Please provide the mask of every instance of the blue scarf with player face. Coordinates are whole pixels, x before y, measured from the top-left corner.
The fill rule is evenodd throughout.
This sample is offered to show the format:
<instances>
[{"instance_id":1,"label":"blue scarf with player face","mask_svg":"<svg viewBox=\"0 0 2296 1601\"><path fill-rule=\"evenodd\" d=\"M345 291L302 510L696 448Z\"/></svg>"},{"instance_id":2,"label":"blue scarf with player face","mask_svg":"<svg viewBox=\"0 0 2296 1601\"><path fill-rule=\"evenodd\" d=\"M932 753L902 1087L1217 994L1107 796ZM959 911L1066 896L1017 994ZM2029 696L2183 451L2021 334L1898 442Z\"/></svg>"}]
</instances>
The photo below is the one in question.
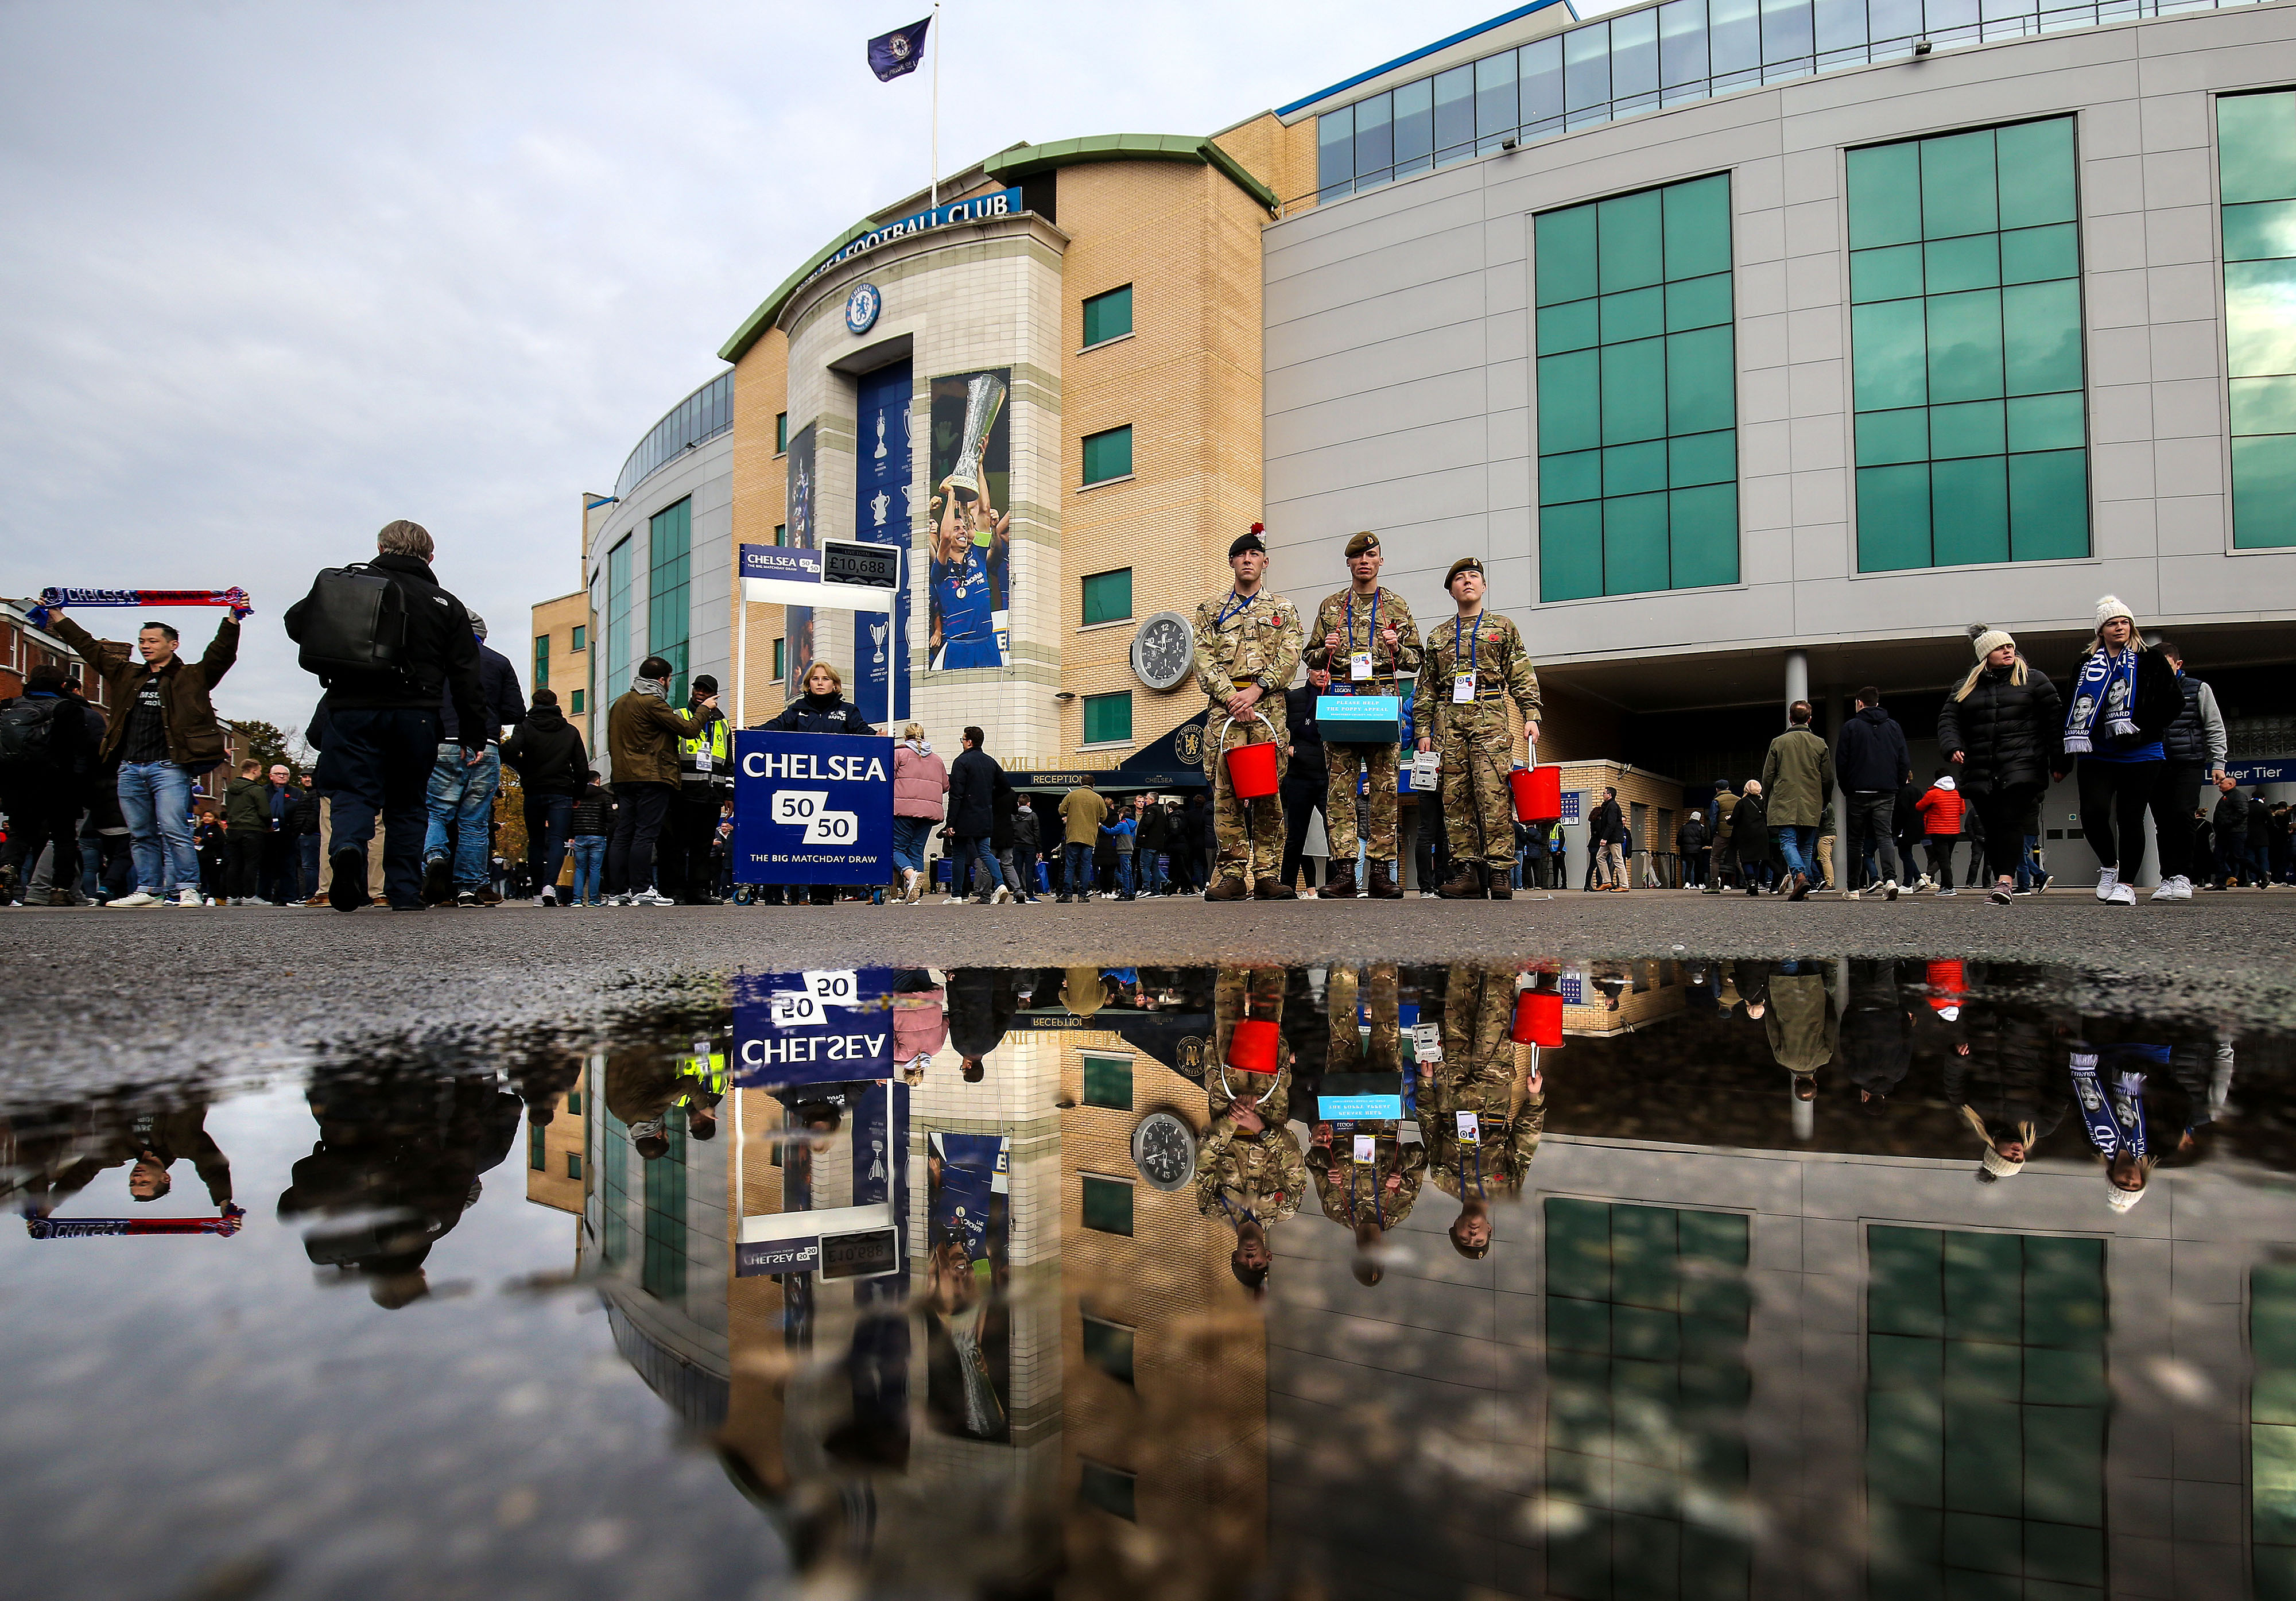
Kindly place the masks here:
<instances>
[{"instance_id":1,"label":"blue scarf with player face","mask_svg":"<svg viewBox=\"0 0 2296 1601\"><path fill-rule=\"evenodd\" d=\"M2133 718L2139 652L2135 641L2117 653L2099 647L2081 663L2067 718L2063 747L2068 755L2093 752L2099 739L2132 739L2139 733Z\"/></svg>"}]
</instances>

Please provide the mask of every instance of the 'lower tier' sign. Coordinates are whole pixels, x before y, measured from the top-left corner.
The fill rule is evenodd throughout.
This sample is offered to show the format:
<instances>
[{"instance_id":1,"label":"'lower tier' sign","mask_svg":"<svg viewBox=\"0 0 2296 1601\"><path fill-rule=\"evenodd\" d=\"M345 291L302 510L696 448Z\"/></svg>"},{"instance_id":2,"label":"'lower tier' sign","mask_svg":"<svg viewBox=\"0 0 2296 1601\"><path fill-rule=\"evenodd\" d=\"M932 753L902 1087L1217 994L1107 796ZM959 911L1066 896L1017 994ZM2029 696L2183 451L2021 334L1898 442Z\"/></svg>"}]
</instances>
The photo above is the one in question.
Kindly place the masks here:
<instances>
[{"instance_id":1,"label":"'lower tier' sign","mask_svg":"<svg viewBox=\"0 0 2296 1601\"><path fill-rule=\"evenodd\" d=\"M893 742L889 738L746 730L734 735L736 775L733 876L737 883L765 884L880 884L891 878Z\"/></svg>"}]
</instances>

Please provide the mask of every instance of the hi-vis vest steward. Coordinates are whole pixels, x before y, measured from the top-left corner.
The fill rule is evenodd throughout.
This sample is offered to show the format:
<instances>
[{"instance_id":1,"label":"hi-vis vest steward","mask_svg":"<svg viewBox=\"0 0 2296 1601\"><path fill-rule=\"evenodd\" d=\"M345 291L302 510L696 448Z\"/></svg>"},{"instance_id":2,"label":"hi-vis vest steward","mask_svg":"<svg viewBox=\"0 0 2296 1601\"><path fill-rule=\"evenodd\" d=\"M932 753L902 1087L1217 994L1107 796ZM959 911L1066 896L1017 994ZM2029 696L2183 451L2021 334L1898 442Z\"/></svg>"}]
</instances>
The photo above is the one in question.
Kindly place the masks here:
<instances>
[{"instance_id":1,"label":"hi-vis vest steward","mask_svg":"<svg viewBox=\"0 0 2296 1601\"><path fill-rule=\"evenodd\" d=\"M723 718L713 718L702 735L678 741L681 783L690 784L705 784L730 788L734 786L734 776L731 755L728 725Z\"/></svg>"}]
</instances>

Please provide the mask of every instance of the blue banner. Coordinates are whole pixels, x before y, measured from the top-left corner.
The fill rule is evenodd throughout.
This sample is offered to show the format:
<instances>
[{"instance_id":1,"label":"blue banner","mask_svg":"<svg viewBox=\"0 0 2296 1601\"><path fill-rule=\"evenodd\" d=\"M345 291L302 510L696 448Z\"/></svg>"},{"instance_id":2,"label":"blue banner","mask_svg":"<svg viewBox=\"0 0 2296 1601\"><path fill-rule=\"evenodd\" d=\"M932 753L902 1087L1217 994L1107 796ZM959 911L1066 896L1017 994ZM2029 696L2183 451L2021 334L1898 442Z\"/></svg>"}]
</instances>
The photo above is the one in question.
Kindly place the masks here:
<instances>
[{"instance_id":1,"label":"blue banner","mask_svg":"<svg viewBox=\"0 0 2296 1601\"><path fill-rule=\"evenodd\" d=\"M892 873L892 781L894 741L881 737L742 730L734 735L735 776L733 877L742 883L873 885L887 883Z\"/></svg>"},{"instance_id":2,"label":"blue banner","mask_svg":"<svg viewBox=\"0 0 2296 1601\"><path fill-rule=\"evenodd\" d=\"M858 382L855 538L864 542L907 546L912 527L911 426L912 367L901 361L863 375ZM905 583L890 614L856 616L855 703L864 717L879 727L909 717L909 589Z\"/></svg>"},{"instance_id":3,"label":"blue banner","mask_svg":"<svg viewBox=\"0 0 2296 1601\"><path fill-rule=\"evenodd\" d=\"M894 1072L895 1041L890 998L896 974L890 969L866 968L739 974L734 982L734 1083L743 1088L778 1088L791 1086L882 1080ZM855 1203L890 1199L889 1190L865 1195L857 1168ZM884 1114L880 1112L875 1126L884 1130Z\"/></svg>"}]
</instances>

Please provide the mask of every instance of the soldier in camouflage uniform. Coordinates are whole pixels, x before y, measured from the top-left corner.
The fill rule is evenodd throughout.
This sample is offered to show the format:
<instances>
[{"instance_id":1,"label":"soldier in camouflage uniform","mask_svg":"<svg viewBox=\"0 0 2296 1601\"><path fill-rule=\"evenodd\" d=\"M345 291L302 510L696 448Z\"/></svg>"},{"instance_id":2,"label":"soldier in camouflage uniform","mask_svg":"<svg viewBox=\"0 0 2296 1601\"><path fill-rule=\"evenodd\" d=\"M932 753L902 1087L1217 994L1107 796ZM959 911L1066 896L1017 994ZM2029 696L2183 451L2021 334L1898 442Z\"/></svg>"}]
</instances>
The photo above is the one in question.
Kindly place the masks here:
<instances>
[{"instance_id":1,"label":"soldier in camouflage uniform","mask_svg":"<svg viewBox=\"0 0 2296 1601\"><path fill-rule=\"evenodd\" d=\"M1431 1145L1429 1164L1438 1187L1463 1202L1462 1211L1447 1231L1456 1249L1471 1260L1486 1254L1492 1230L1488 1200L1494 1192L1508 1198L1519 1194L1544 1129L1543 1076L1537 1071L1531 1047L1517 1047L1511 1035L1516 989L1513 970L1461 963L1448 970L1442 1023L1443 1059L1422 1072L1421 1120Z\"/></svg>"},{"instance_id":2,"label":"soldier in camouflage uniform","mask_svg":"<svg viewBox=\"0 0 2296 1601\"><path fill-rule=\"evenodd\" d=\"M1302 640L1300 614L1286 598L1261 587L1268 560L1259 523L1231 544L1228 560L1235 580L1230 594L1201 602L1194 619L1194 677L1211 702L1203 760L1211 781L1217 869L1207 899L1296 899L1296 891L1280 881L1284 833L1280 798L1275 793L1247 802L1233 792L1224 757L1226 750L1245 744L1276 743L1279 777L1286 764L1280 699L1297 669ZM1266 697L1279 697L1275 720L1259 708Z\"/></svg>"},{"instance_id":3,"label":"soldier in camouflage uniform","mask_svg":"<svg viewBox=\"0 0 2296 1601\"><path fill-rule=\"evenodd\" d=\"M1353 1274L1365 1286L1376 1285L1383 1275L1376 1253L1385 1234L1407 1218L1419 1195L1428 1158L1423 1143L1401 1143L1395 1122L1319 1123L1306 1158L1324 1215L1351 1230L1358 1248ZM1359 1046L1356 1016L1361 987L1354 972L1334 966L1327 977L1327 1011L1331 1042L1326 1071L1335 1073L1365 1071L1401 1073L1398 974L1394 964L1378 964L1367 970L1368 1051ZM1357 1140L1372 1142L1368 1162Z\"/></svg>"},{"instance_id":4,"label":"soldier in camouflage uniform","mask_svg":"<svg viewBox=\"0 0 2296 1601\"><path fill-rule=\"evenodd\" d=\"M1512 899L1510 871L1514 857L1513 812L1506 778L1514 760L1504 696L1512 696L1525 718L1529 740L1537 742L1540 708L1539 690L1518 629L1510 619L1483 612L1484 577L1480 561L1468 556L1452 563L1446 583L1458 607L1456 618L1430 630L1414 700L1419 751L1441 750L1443 817L1456 874L1438 892L1444 898Z\"/></svg>"},{"instance_id":5,"label":"soldier in camouflage uniform","mask_svg":"<svg viewBox=\"0 0 2296 1601\"><path fill-rule=\"evenodd\" d=\"M1281 968L1226 966L1218 972L1214 992L1215 1050L1205 1077L1212 1127L1200 1154L1195 1186L1200 1211L1224 1217L1239 1236L1230 1264L1239 1283L1259 1293L1273 1260L1266 1230L1294 1215L1309 1185L1298 1140L1287 1126L1292 1061L1279 1034L1285 974ZM1248 1016L1280 1024L1275 1074L1246 1073L1226 1064L1236 1023Z\"/></svg>"},{"instance_id":6,"label":"soldier in camouflage uniform","mask_svg":"<svg viewBox=\"0 0 2296 1601\"><path fill-rule=\"evenodd\" d=\"M1310 669L1330 674L1330 694L1398 695L1397 674L1417 671L1423 654L1416 622L1404 598L1377 583L1382 559L1378 538L1365 530L1353 536L1345 547L1352 585L1324 599L1308 634L1304 658ZM1330 843L1329 871L1323 896L1347 898L1356 893L1355 862L1357 847L1355 803L1358 771L1367 771L1369 895L1379 899L1402 898L1397 870L1398 748L1395 743L1326 743L1327 795L1324 810Z\"/></svg>"}]
</instances>

